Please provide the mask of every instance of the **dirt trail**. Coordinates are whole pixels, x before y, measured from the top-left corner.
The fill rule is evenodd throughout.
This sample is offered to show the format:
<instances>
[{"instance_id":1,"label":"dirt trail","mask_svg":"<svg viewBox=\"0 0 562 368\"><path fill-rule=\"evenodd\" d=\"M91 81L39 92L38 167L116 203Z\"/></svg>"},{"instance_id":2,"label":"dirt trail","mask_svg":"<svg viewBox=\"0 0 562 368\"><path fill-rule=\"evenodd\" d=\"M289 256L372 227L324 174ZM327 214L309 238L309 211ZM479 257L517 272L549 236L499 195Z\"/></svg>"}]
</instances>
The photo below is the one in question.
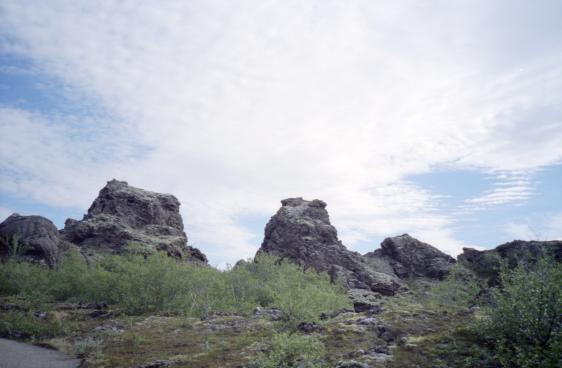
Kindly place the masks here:
<instances>
[{"instance_id":1,"label":"dirt trail","mask_svg":"<svg viewBox=\"0 0 562 368\"><path fill-rule=\"evenodd\" d=\"M38 347L31 345L10 340L0 339L0 368L75 368L79 366L80 361L57 351Z\"/></svg>"}]
</instances>

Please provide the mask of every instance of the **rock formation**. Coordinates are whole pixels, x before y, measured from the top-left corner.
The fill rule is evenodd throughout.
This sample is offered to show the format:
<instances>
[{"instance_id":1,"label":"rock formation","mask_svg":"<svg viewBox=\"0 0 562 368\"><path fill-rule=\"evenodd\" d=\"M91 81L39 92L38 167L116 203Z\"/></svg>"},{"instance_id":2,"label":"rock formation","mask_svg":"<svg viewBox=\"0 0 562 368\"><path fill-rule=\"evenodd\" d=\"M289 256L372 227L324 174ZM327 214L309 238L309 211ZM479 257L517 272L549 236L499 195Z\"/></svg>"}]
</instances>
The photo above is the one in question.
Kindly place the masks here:
<instances>
[{"instance_id":1,"label":"rock formation","mask_svg":"<svg viewBox=\"0 0 562 368\"><path fill-rule=\"evenodd\" d=\"M534 265L542 256L547 256L559 262L562 262L562 241L526 241L516 240L501 245L491 250L480 251L470 248L463 248L463 253L458 256L458 262L473 271L477 276L488 279L491 285L497 283L500 270L500 264L501 260L505 260L510 268L514 268L518 265Z\"/></svg>"},{"instance_id":2,"label":"rock formation","mask_svg":"<svg viewBox=\"0 0 562 368\"><path fill-rule=\"evenodd\" d=\"M288 259L306 267L311 267L321 272L328 272L333 279L342 279L348 288L367 289L387 295L393 295L401 286L400 282L393 276L377 271L365 262L360 254L348 250L338 238L336 228L331 225L325 202L318 200L308 201L301 198L290 198L281 201L282 206L266 225L265 232L265 237L259 251L275 255L283 259Z\"/></svg>"},{"instance_id":3,"label":"rock formation","mask_svg":"<svg viewBox=\"0 0 562 368\"><path fill-rule=\"evenodd\" d=\"M183 223L179 210L180 202L172 195L152 192L130 186L124 181L114 180L109 181L92 204L87 213L81 221L69 219L65 222L65 227L61 232L64 239L86 249L95 250L102 250L120 253L131 243L138 243L147 248L147 252L153 252L158 250L167 252L170 256L180 259L207 262L206 257L197 249L187 246L187 237L183 229Z\"/></svg>"},{"instance_id":4,"label":"rock formation","mask_svg":"<svg viewBox=\"0 0 562 368\"><path fill-rule=\"evenodd\" d=\"M420 241L406 234L402 234L404 235L387 238L381 243L381 248L365 255L366 259L370 261L373 267L383 267L384 262L388 263L394 272L399 278L424 277L435 279L441 279L447 274L449 269L455 262L453 258L434 247L426 243Z\"/></svg>"},{"instance_id":5,"label":"rock formation","mask_svg":"<svg viewBox=\"0 0 562 368\"><path fill-rule=\"evenodd\" d=\"M0 252L5 256L9 255L13 255L26 260L34 262L45 263L50 267L55 267L60 259L60 255L62 250L69 246L60 239L58 230L50 220L40 216L24 216L14 213L0 224L0 235L3 239Z\"/></svg>"}]
</instances>

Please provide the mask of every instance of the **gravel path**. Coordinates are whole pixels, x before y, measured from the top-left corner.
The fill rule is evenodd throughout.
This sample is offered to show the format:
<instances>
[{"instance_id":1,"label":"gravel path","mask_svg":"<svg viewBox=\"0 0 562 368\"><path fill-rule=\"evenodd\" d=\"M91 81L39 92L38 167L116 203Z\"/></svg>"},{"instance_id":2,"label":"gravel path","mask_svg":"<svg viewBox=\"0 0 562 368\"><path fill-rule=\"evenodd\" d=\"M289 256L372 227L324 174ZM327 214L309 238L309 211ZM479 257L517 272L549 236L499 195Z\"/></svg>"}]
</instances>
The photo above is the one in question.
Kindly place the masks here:
<instances>
[{"instance_id":1,"label":"gravel path","mask_svg":"<svg viewBox=\"0 0 562 368\"><path fill-rule=\"evenodd\" d=\"M10 340L0 339L0 368L75 368L79 366L80 361L57 351L39 347Z\"/></svg>"}]
</instances>

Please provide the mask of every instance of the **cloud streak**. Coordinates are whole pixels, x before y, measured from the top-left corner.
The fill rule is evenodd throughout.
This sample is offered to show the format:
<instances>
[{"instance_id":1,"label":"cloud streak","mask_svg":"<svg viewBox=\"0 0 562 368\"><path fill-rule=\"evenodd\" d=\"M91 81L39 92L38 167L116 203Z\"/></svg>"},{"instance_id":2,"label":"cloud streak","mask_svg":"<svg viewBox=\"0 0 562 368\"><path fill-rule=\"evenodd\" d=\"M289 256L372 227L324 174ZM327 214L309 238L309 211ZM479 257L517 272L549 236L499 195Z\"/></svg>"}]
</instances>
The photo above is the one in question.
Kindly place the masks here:
<instances>
[{"instance_id":1,"label":"cloud streak","mask_svg":"<svg viewBox=\"0 0 562 368\"><path fill-rule=\"evenodd\" d=\"M464 214L486 209L492 206L504 205L514 203L520 203L530 198L535 192L535 187L538 185L534 179L536 173L532 171L505 171L492 174L495 180L492 188L481 195L472 198L466 199L462 205L457 210L457 214Z\"/></svg>"}]
</instances>

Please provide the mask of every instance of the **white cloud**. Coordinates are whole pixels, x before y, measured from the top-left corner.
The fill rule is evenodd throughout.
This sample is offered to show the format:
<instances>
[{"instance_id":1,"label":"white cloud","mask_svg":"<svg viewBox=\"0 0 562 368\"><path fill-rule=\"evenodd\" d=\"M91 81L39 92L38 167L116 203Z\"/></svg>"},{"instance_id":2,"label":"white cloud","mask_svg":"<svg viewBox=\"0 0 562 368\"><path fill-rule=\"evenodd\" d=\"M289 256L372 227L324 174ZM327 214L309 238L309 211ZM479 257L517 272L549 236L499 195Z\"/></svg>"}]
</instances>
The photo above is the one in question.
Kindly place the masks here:
<instances>
[{"instance_id":1,"label":"white cloud","mask_svg":"<svg viewBox=\"0 0 562 368\"><path fill-rule=\"evenodd\" d=\"M2 159L0 175L0 190L11 192L23 197L29 196L36 201L55 205L71 207L87 207L104 182L103 177L110 177L132 164L131 152L126 140L113 132L109 133L101 126L93 128L88 124L95 126L98 122L89 118L46 116L17 109L0 107L0 130L3 139L0 151ZM75 119L80 119L80 125L76 125Z\"/></svg>"},{"instance_id":2,"label":"white cloud","mask_svg":"<svg viewBox=\"0 0 562 368\"><path fill-rule=\"evenodd\" d=\"M552 216L549 221L545 233L545 239L552 240L562 240L562 213L558 213L558 214Z\"/></svg>"},{"instance_id":3,"label":"white cloud","mask_svg":"<svg viewBox=\"0 0 562 368\"><path fill-rule=\"evenodd\" d=\"M0 222L2 222L9 216L15 212L12 208L4 206L0 206Z\"/></svg>"},{"instance_id":4,"label":"white cloud","mask_svg":"<svg viewBox=\"0 0 562 368\"><path fill-rule=\"evenodd\" d=\"M2 158L9 161L10 174L2 178L2 188L55 205L86 205L105 180L114 177L125 179L134 185L175 194L180 198L189 237L218 262L250 256L256 248L255 235L241 227L236 217L248 213L273 214L282 198L296 195L328 201L330 213L346 244L373 236L407 231L455 254L461 246L450 229L455 220L434 211L434 195L404 182L407 175L429 171L433 166L445 164L506 173L530 170L562 160L562 125L559 98L562 88L562 54L552 44L559 39L551 35L527 48L535 53L520 54L511 39L521 34L520 14L485 2L441 3L433 6L398 2L352 2L298 1L274 2L169 2L152 5L129 1L76 2L62 1L38 2L32 7L18 1L3 1L0 19L3 49L32 58L42 69L60 78L67 87L103 107L110 118L71 124L68 117L41 116L14 109L2 109L3 134L22 142L2 151ZM528 196L529 184L499 187L474 202L490 204ZM101 135L87 142L82 131L86 128ZM526 23L538 18L534 4ZM17 119L18 129L7 126L9 119ZM137 146L147 147L139 156Z\"/></svg>"},{"instance_id":5,"label":"white cloud","mask_svg":"<svg viewBox=\"0 0 562 368\"><path fill-rule=\"evenodd\" d=\"M504 227L504 231L507 236L514 239L525 240L562 240L562 213L538 214L535 213L528 216L524 221L512 222L507 222Z\"/></svg>"},{"instance_id":6,"label":"white cloud","mask_svg":"<svg viewBox=\"0 0 562 368\"><path fill-rule=\"evenodd\" d=\"M507 223L505 227L505 231L508 235L510 237L514 239L521 240L538 240L538 236L536 232L529 224L519 223Z\"/></svg>"}]
</instances>

